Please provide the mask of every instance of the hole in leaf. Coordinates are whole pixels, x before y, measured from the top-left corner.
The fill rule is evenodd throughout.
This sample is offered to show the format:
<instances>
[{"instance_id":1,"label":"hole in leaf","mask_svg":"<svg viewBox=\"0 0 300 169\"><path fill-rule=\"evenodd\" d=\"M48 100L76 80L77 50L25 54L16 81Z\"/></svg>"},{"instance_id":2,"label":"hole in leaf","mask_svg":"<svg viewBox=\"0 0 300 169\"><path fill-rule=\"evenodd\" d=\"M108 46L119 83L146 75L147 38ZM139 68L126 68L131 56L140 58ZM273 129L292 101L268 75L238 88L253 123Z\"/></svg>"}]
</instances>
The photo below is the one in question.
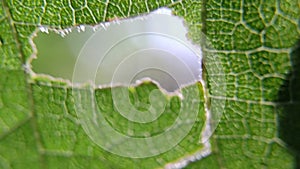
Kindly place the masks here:
<instances>
[{"instance_id":1,"label":"hole in leaf","mask_svg":"<svg viewBox=\"0 0 300 169\"><path fill-rule=\"evenodd\" d=\"M33 39L37 49L37 59L32 61L32 68L35 73L40 74L47 74L56 77L67 79L74 83L84 83L91 80L95 85L126 85L135 84L138 79L149 78L159 83L161 87L168 91L174 91L184 85L192 83L199 80L201 76L201 50L195 46L186 38L187 30L181 18L171 15L169 9L163 8L144 16L118 21L114 21L110 23L101 24L95 27L87 26L81 26L74 28L63 30L49 30L45 27L41 27L35 38Z\"/></svg>"}]
</instances>

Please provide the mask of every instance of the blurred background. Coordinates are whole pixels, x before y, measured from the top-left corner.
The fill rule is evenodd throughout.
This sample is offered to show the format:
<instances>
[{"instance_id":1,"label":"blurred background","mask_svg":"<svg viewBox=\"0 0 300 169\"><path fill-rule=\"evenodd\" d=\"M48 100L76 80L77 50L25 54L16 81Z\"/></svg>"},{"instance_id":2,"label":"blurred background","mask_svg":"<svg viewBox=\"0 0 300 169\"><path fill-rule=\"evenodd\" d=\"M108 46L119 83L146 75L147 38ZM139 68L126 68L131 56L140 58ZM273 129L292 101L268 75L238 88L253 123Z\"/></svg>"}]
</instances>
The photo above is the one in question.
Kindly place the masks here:
<instances>
[{"instance_id":1,"label":"blurred background","mask_svg":"<svg viewBox=\"0 0 300 169\"><path fill-rule=\"evenodd\" d=\"M50 30L48 34L40 30L34 40L38 52L37 59L32 60L32 68L35 73L40 73L62 78L67 79L74 83L82 83L91 81L97 85L133 84L137 80L148 77L158 82L164 88L169 91L174 91L180 86L199 79L201 76L201 63L201 50L197 47L191 44L186 37L187 30L181 18L171 15L169 10L164 9L159 10L145 16L112 22L108 24L100 26L95 30L90 26L85 26L80 28L73 28L71 32L64 37Z\"/></svg>"}]
</instances>

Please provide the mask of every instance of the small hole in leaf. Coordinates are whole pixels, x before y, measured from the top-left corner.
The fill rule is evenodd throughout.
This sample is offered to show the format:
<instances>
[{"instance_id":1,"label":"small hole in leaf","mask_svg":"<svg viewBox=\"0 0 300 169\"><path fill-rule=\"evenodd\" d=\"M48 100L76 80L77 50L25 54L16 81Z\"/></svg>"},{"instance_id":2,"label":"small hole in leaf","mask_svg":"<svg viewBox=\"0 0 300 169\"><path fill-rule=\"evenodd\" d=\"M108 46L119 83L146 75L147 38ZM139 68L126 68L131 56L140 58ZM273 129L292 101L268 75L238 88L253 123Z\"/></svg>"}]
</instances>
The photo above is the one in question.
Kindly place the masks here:
<instances>
[{"instance_id":1,"label":"small hole in leaf","mask_svg":"<svg viewBox=\"0 0 300 169\"><path fill-rule=\"evenodd\" d=\"M2 36L0 36L0 46L4 44L4 42Z\"/></svg>"},{"instance_id":2,"label":"small hole in leaf","mask_svg":"<svg viewBox=\"0 0 300 169\"><path fill-rule=\"evenodd\" d=\"M49 30L45 27L41 27L37 35L33 40L37 49L37 59L32 61L32 70L38 74L47 74L54 77L67 79L74 83L84 83L91 80L95 85L117 85L121 84L126 85L134 84L138 80L145 78L149 78L159 83L159 85L168 91L174 91L181 86L200 80L201 75L201 50L195 46L186 38L187 30L181 18L171 15L170 10L163 8L147 15L129 19L98 25L98 28L87 26L81 26L72 28L65 30ZM62 36L59 33L66 36Z\"/></svg>"}]
</instances>

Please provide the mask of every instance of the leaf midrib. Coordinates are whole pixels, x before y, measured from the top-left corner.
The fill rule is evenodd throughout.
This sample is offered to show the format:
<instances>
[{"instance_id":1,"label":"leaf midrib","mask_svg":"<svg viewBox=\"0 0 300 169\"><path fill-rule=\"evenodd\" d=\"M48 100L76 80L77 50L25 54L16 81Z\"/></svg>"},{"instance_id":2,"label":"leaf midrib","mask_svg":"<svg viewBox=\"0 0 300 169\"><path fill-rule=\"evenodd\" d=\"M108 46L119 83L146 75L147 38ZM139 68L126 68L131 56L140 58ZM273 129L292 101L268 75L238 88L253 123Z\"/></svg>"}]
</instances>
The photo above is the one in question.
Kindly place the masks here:
<instances>
[{"instance_id":1,"label":"leaf midrib","mask_svg":"<svg viewBox=\"0 0 300 169\"><path fill-rule=\"evenodd\" d=\"M29 79L29 75L23 67L23 66L26 62L26 58L22 48L15 24L12 17L10 10L6 1L2 0L2 8L3 8L8 21L9 21L9 25L18 51L19 52L22 65L20 65L24 74L25 79L24 77L26 87L27 99L29 107L30 113L29 111L30 115L25 121L19 125L14 128L17 129L28 122L30 123L31 127L33 130L34 137L36 141L37 150L39 154L38 159L39 157L39 164L41 168L46 168L45 163L44 153L44 149L41 142L41 137L39 132L37 126L36 112L34 106L33 92L31 83L28 83L27 79Z\"/></svg>"}]
</instances>

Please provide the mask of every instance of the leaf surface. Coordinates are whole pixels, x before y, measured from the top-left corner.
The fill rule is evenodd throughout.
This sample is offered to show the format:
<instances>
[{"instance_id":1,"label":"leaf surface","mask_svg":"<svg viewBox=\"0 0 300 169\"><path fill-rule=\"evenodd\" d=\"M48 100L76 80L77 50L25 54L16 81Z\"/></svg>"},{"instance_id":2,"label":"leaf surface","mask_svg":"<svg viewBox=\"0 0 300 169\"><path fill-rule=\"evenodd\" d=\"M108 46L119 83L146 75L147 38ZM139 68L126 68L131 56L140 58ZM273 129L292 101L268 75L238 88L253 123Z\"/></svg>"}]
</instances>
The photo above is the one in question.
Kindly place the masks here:
<instances>
[{"instance_id":1,"label":"leaf surface","mask_svg":"<svg viewBox=\"0 0 300 169\"><path fill-rule=\"evenodd\" d=\"M196 123L186 137L175 148L157 156L141 159L127 158L112 154L104 150L89 138L78 121L76 110L76 103L70 87L65 83L42 78L34 79L27 73L26 62L33 52L29 41L34 31L40 26L47 26L58 29L66 28L83 24L93 25L116 18L126 18L148 13L160 7L167 7L172 8L175 14L184 18L189 30L188 36L196 45L201 45L205 54L205 79L209 92L212 113L224 111L220 122L210 141L212 148L211 154L186 167L190 168L292 168L298 165L296 157L299 152L299 125L297 125L300 93L297 89L299 82L299 54L295 48L300 35L299 22L300 11L299 2L291 0L281 1L201 1L133 1L61 1L49 2L37 1L1 1L0 16L0 93L0 168L147 168L159 168L202 150L204 145L196 143L201 139L200 134L205 121L204 110L204 97L201 93L199 110ZM100 110L113 110L112 106L103 107L112 103L110 90L99 89L95 91L99 103L109 103L97 105ZM106 116L119 131L126 133L125 126L129 124L124 119L106 114ZM139 99L148 104L147 95L138 89L143 87L151 91L157 87L151 83L138 86L133 94L137 94ZM177 112L180 108L178 98L172 97L165 111ZM136 125L134 133L141 136L144 134L141 126ZM168 119L174 119L171 114L161 121L162 126L168 126ZM207 37L204 45L200 32L203 30ZM187 95L193 91L188 87L183 89ZM220 102L225 103L225 107L215 106ZM226 77L226 82L221 81L222 77ZM200 84L193 85L201 88ZM289 130L292 134L287 134Z\"/></svg>"}]
</instances>

